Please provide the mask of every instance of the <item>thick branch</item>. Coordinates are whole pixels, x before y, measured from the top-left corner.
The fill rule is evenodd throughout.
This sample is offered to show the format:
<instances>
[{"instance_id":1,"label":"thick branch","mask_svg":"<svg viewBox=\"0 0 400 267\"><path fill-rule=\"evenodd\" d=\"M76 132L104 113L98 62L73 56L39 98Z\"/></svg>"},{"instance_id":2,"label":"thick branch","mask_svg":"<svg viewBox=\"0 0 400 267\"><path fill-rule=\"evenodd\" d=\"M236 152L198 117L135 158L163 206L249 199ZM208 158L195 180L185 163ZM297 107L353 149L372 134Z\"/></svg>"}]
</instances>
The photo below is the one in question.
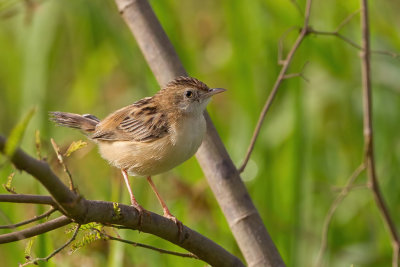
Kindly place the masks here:
<instances>
[{"instance_id":1,"label":"thick branch","mask_svg":"<svg viewBox=\"0 0 400 267\"><path fill-rule=\"evenodd\" d=\"M33 176L44 185L56 200L65 199L71 199L70 202L59 201L61 210L65 210L68 214L68 218L63 216L57 219L35 226L31 228L10 234L0 235L0 243L7 243L40 234L60 227L67 224L72 220L83 224L91 222L98 222L107 225L115 224L124 226L128 228L152 234L169 241L189 251L194 254L202 260L213 266L243 266L240 260L212 241L187 227L183 225L183 232L179 234L175 223L165 217L149 212L142 218L140 228L138 212L134 207L120 204L121 216L116 215L114 209L114 203L101 201L90 201L76 195L65 186L49 167L46 162L36 160L18 149L12 159L13 164L18 168L27 172ZM4 151L5 138L0 136L0 152ZM26 201L28 199L20 195L9 195L8 200L12 200L17 201L16 196L22 198ZM33 201L45 200L44 196L29 196ZM54 204L49 196L46 204ZM7 200L4 196L3 200Z\"/></svg>"},{"instance_id":2,"label":"thick branch","mask_svg":"<svg viewBox=\"0 0 400 267\"><path fill-rule=\"evenodd\" d=\"M207 113L205 113L207 124L207 133L202 145L196 155L211 188L228 222L242 252L249 266L285 266L262 221L239 175ZM136 39L143 54L160 85L165 84L176 77L186 73L172 45L149 4L147 0L115 0L119 10Z\"/></svg>"},{"instance_id":3,"label":"thick branch","mask_svg":"<svg viewBox=\"0 0 400 267\"><path fill-rule=\"evenodd\" d=\"M367 0L361 0L361 19L362 41L361 61L362 77L363 99L364 121L364 143L365 161L367 172L369 182L374 195L375 201L377 205L385 224L389 230L392 242L393 253L392 262L392 267L397 267L398 265L400 242L396 226L390 214L380 189L375 167L373 136L372 105L371 67L370 62L370 56L371 52L370 45L370 37L368 4Z\"/></svg>"}]
</instances>

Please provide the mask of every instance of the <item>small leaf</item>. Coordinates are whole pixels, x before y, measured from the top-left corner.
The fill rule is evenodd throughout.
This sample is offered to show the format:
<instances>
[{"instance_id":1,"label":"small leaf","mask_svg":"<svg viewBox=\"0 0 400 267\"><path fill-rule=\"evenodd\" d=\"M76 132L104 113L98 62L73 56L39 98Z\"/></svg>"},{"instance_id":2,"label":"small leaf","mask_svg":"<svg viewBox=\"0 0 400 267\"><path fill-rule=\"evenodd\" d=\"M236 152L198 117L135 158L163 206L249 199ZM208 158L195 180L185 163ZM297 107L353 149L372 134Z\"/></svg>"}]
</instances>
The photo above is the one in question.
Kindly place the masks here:
<instances>
[{"instance_id":1,"label":"small leaf","mask_svg":"<svg viewBox=\"0 0 400 267\"><path fill-rule=\"evenodd\" d=\"M31 258L31 253L33 244L37 236L36 236L32 238L28 241L28 242L26 246L24 251L25 259L30 260Z\"/></svg>"},{"instance_id":2,"label":"small leaf","mask_svg":"<svg viewBox=\"0 0 400 267\"><path fill-rule=\"evenodd\" d=\"M74 152L86 146L87 144L88 143L81 140L78 141L74 142L73 141L67 150L64 154L64 156L68 157Z\"/></svg>"},{"instance_id":3,"label":"small leaf","mask_svg":"<svg viewBox=\"0 0 400 267\"><path fill-rule=\"evenodd\" d=\"M93 229L94 228L100 230L102 230L103 226L102 225L98 223L93 222L91 223L85 224L80 226L80 231Z\"/></svg>"},{"instance_id":4,"label":"small leaf","mask_svg":"<svg viewBox=\"0 0 400 267\"><path fill-rule=\"evenodd\" d=\"M118 203L113 203L113 207L114 213L113 218L117 220L121 219L122 217L121 208L120 208Z\"/></svg>"},{"instance_id":5,"label":"small leaf","mask_svg":"<svg viewBox=\"0 0 400 267\"><path fill-rule=\"evenodd\" d=\"M28 124L31 119L36 111L36 108L32 108L18 123L12 130L5 145L5 149L4 150L6 155L11 158L19 145L22 139Z\"/></svg>"},{"instance_id":6,"label":"small leaf","mask_svg":"<svg viewBox=\"0 0 400 267\"><path fill-rule=\"evenodd\" d=\"M7 183L2 185L4 188L5 189L9 192L15 194L17 194L14 187L12 187L12 181L15 174L14 172L10 174L7 179Z\"/></svg>"},{"instance_id":7,"label":"small leaf","mask_svg":"<svg viewBox=\"0 0 400 267\"><path fill-rule=\"evenodd\" d=\"M78 241L73 244L70 251L70 254L74 253L75 251L92 243L93 242L98 240L102 238L101 237L98 233L97 230L96 232L92 232L86 233L83 237L81 241Z\"/></svg>"}]
</instances>

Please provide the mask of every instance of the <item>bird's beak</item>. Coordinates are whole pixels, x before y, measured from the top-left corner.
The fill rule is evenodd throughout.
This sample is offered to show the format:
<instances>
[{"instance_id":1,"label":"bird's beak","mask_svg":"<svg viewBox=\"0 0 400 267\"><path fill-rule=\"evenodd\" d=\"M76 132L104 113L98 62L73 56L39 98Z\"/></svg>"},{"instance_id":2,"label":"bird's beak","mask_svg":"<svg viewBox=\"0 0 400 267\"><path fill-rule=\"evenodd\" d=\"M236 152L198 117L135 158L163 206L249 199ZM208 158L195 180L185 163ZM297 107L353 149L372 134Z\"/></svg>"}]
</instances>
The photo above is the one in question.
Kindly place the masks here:
<instances>
[{"instance_id":1,"label":"bird's beak","mask_svg":"<svg viewBox=\"0 0 400 267\"><path fill-rule=\"evenodd\" d=\"M202 98L208 98L216 94L222 93L222 92L226 91L226 89L220 88L211 88L208 92L202 95Z\"/></svg>"}]
</instances>

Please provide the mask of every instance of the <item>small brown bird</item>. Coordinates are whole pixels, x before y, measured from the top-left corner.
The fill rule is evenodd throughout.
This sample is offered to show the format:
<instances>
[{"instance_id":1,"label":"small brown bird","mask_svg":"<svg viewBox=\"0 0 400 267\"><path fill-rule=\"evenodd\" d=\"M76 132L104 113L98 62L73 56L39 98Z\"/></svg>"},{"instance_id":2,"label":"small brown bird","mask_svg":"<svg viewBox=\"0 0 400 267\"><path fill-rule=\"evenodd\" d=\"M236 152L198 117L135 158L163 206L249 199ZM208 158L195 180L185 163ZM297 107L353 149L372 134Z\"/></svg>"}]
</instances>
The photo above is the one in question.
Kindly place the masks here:
<instances>
[{"instance_id":1,"label":"small brown bird","mask_svg":"<svg viewBox=\"0 0 400 267\"><path fill-rule=\"evenodd\" d=\"M98 144L101 156L114 166L121 169L131 200L131 204L139 211L140 217L144 210L135 199L127 175L140 176L146 176L149 183L156 195L164 211L164 216L174 221L179 227L179 221L170 212L157 190L150 176L165 172L177 166L193 156L201 144L206 130L206 124L203 113L212 96L225 91L225 89L219 88L210 89L206 84L194 78L188 77L179 77L168 83L165 87L152 97L147 97L114 112L101 121L95 116L88 114L81 115L63 112L51 112L51 120L62 126L80 129L92 140Z\"/></svg>"}]
</instances>

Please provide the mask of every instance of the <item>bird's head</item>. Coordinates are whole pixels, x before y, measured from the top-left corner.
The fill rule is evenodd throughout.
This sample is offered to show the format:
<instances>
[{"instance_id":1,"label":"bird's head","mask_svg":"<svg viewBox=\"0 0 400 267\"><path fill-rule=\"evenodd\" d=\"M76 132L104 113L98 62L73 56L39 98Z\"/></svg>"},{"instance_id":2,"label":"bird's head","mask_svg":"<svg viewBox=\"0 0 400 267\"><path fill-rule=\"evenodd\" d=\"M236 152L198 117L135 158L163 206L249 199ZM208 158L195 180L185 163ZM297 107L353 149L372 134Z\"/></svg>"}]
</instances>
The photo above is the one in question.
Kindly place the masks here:
<instances>
[{"instance_id":1,"label":"bird's head","mask_svg":"<svg viewBox=\"0 0 400 267\"><path fill-rule=\"evenodd\" d=\"M159 93L167 101L161 101L167 106L171 105L179 111L189 114L199 114L203 113L212 96L227 90L220 88L210 88L204 83L195 78L182 76L175 79L167 84Z\"/></svg>"}]
</instances>

